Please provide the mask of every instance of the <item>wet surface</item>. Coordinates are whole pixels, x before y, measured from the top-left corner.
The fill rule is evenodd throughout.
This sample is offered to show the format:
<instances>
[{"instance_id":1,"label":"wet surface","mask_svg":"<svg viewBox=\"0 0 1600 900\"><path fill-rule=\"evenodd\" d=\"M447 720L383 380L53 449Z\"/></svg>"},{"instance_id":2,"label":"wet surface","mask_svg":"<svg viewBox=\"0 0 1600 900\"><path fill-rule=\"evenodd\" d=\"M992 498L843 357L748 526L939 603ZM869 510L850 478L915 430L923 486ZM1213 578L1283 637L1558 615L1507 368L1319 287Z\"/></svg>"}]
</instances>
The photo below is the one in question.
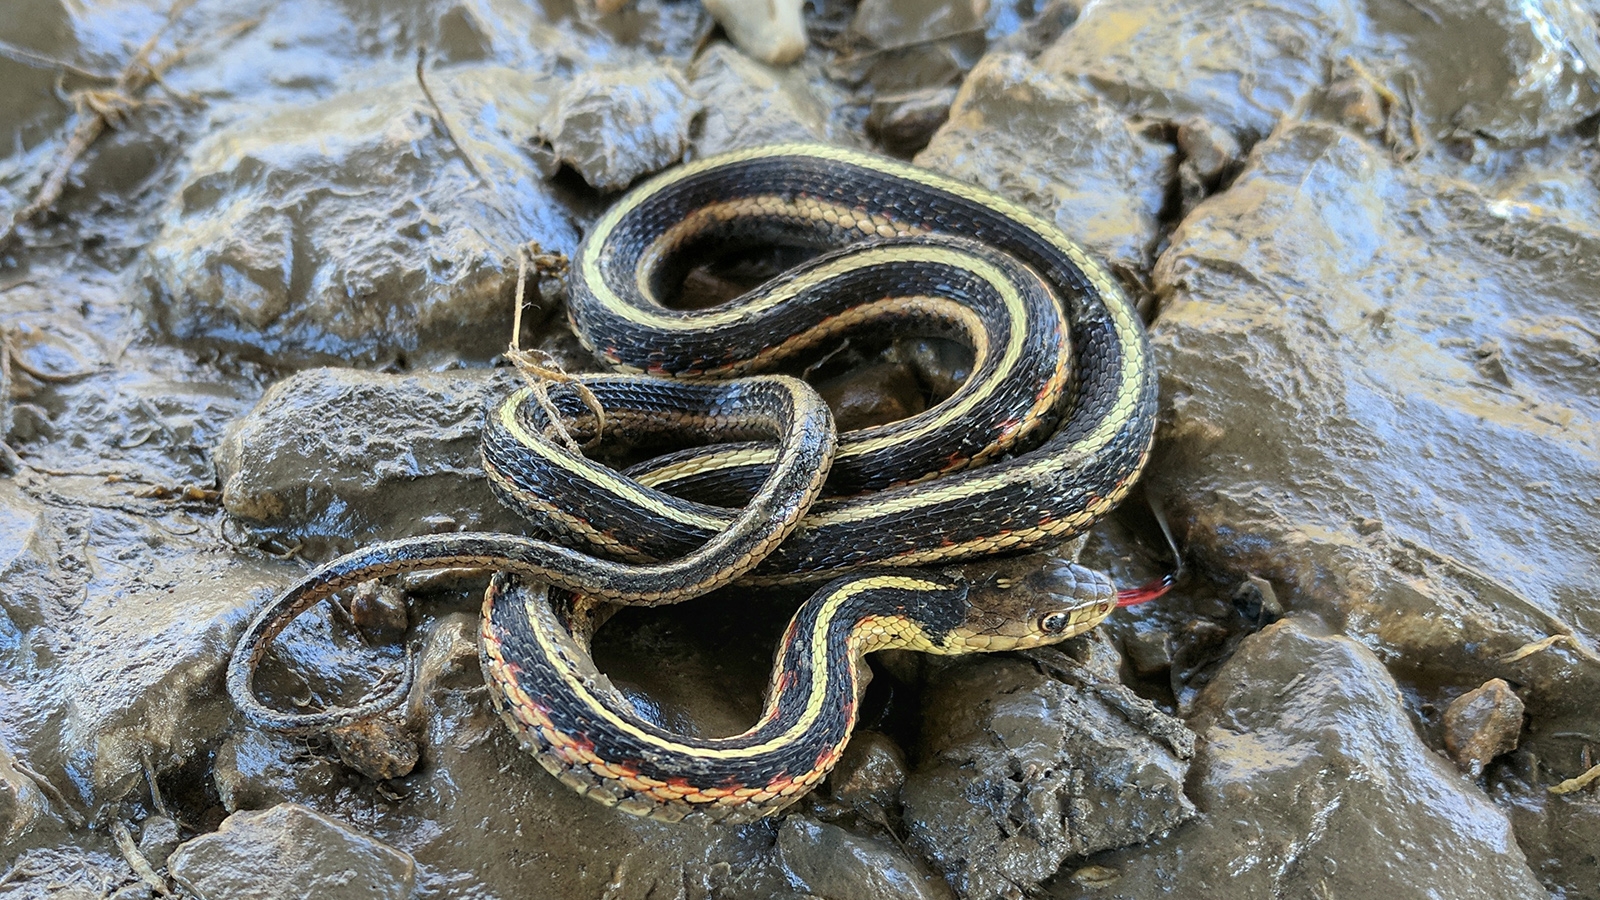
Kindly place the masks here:
<instances>
[{"instance_id":1,"label":"wet surface","mask_svg":"<svg viewBox=\"0 0 1600 900\"><path fill-rule=\"evenodd\" d=\"M803 55L784 5L736 11L679 0L191 2L15 0L0 21L0 639L0 898L288 896L372 886L349 896L626 898L1324 896L1600 898L1594 759L1600 736L1600 315L1600 45L1593 3L1291 0L1042 2L828 1L805 7ZM827 783L779 819L736 828L682 828L628 818L575 795L521 751L489 707L476 655L479 575L414 577L297 620L262 674L264 697L285 707L351 701L393 670L405 639L419 658L416 692L381 724L334 735L286 737L245 726L222 691L222 668L249 613L319 560L377 539L469 529L522 530L485 487L475 447L482 404L518 379L492 361L505 346L522 254L567 252L620 189L681 159L797 137L881 149L998 191L1051 218L1111 265L1151 317L1163 406L1146 490L1174 522L1190 572L1177 591L1055 651L953 660L881 653L856 737ZM642 712L684 733L733 734L759 715L773 648L796 598L737 589L670 608L619 613L596 637L597 662ZM950 391L971 361L936 342L903 341L827 373L830 402L861 421L892 419ZM1090 535L1084 558L1131 586L1170 565L1149 517L1133 503ZM595 366L562 324L560 279L541 277L520 337L575 372Z\"/></svg>"}]
</instances>

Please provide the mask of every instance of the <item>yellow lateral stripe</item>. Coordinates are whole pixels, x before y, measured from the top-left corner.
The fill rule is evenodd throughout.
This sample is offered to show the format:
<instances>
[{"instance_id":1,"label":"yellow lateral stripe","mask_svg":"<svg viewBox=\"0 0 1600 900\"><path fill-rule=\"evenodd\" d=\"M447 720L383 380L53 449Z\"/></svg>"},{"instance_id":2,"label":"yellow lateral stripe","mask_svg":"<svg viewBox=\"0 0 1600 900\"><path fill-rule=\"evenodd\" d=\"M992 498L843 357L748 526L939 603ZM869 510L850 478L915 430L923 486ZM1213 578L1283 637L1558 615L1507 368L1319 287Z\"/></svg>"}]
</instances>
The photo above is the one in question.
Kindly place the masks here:
<instances>
[{"instance_id":1,"label":"yellow lateral stripe","mask_svg":"<svg viewBox=\"0 0 1600 900\"><path fill-rule=\"evenodd\" d=\"M607 468L575 459L565 452L548 444L525 429L515 417L515 407L533 390L524 386L498 407L497 417L502 427L510 433L522 447L581 479L597 482L607 490L657 514L683 524L710 531L719 531L728 525L726 519L696 513L663 503L645 491L635 482Z\"/></svg>"},{"instance_id":2,"label":"yellow lateral stripe","mask_svg":"<svg viewBox=\"0 0 1600 900\"><path fill-rule=\"evenodd\" d=\"M832 672L827 659L826 633L840 606L861 592L884 587L897 587L909 590L937 590L945 586L913 576L896 574L864 579L847 584L828 597L816 620L812 635L812 685L804 710L794 723L782 733L760 744L739 748L710 747L679 743L642 729L616 713L590 691L585 680L566 663L551 633L541 627L535 611L531 607L535 592L528 592L527 614L535 636L546 658L557 670L568 687L591 712L601 715L612 727L658 750L695 757L737 760L760 756L791 745L811 728L820 714L822 698L827 689ZM770 717L764 716L752 728L737 736L703 739L712 744L734 741L746 737L764 725Z\"/></svg>"}]
</instances>

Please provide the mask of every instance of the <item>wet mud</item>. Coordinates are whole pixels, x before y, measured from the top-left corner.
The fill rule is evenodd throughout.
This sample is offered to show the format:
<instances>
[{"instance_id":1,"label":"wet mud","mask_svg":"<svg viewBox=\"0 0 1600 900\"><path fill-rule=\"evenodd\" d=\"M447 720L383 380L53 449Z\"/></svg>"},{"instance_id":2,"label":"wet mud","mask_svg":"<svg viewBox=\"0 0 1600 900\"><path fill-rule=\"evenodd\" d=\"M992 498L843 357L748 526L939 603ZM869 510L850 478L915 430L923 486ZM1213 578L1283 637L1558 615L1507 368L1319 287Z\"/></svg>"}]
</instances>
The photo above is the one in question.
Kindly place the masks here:
<instances>
[{"instance_id":1,"label":"wet mud","mask_svg":"<svg viewBox=\"0 0 1600 900\"><path fill-rule=\"evenodd\" d=\"M11 1L0 21L0 645L0 898L300 897L557 898L1475 897L1600 899L1600 361L1600 6L1584 0L1100 0L817 0L807 5L595 0ZM504 359L521 262L572 249L620 190L683 159L792 138L876 149L990 188L1053 220L1110 266L1146 314L1161 380L1160 423L1143 493L1089 534L1081 558L1131 586L1171 566L1147 505L1166 510L1187 569L1176 591L1055 649L951 660L893 651L876 657L859 730L827 782L777 819L709 830L633 819L577 796L522 752L492 710L477 659L479 572L408 577L297 619L262 672L263 697L286 708L349 702L393 671L405 640L419 659L416 688L387 726L300 738L248 726L223 691L223 667L250 613L317 562L379 539L462 530L524 530L486 488L475 448L482 405L519 382ZM596 636L596 662L644 715L685 734L737 733L759 714L773 649L798 597L737 587L672 607L621 612ZM938 342L899 340L882 353L848 349L817 380L841 416L864 423L916 412L963 378L969 361ZM597 368L566 327L560 275L538 269L517 338L575 372ZM749 273L696 271L695 291L726 297Z\"/></svg>"}]
</instances>

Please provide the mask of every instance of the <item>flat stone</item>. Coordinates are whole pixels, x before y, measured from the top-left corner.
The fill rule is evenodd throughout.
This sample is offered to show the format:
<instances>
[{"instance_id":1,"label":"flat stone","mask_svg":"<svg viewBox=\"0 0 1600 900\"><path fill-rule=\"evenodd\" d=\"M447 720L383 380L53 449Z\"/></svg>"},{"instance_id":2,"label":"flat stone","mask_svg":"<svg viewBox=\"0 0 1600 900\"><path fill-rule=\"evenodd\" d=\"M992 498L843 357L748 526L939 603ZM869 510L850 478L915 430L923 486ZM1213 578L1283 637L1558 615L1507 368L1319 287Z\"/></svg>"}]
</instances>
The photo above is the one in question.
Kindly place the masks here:
<instances>
[{"instance_id":1,"label":"flat stone","mask_svg":"<svg viewBox=\"0 0 1600 900\"><path fill-rule=\"evenodd\" d=\"M295 900L313 896L330 900L405 900L415 888L416 862L408 855L301 805L281 804L264 811L235 813L224 820L219 830L183 843L170 858L172 879L202 900Z\"/></svg>"},{"instance_id":2,"label":"flat stone","mask_svg":"<svg viewBox=\"0 0 1600 900\"><path fill-rule=\"evenodd\" d=\"M288 547L299 543L318 556L328 542L340 547L438 530L518 530L521 521L495 501L483 474L478 449L484 404L513 388L515 375L478 370L390 375L346 369L312 369L272 385L252 411L232 427L215 453L224 509L254 529Z\"/></svg>"},{"instance_id":3,"label":"flat stone","mask_svg":"<svg viewBox=\"0 0 1600 900\"><path fill-rule=\"evenodd\" d=\"M778 831L777 848L784 864L808 893L819 897L873 900L953 900L954 895L946 883L896 847L852 833L835 825L819 823L801 816L789 816Z\"/></svg>"},{"instance_id":4,"label":"flat stone","mask_svg":"<svg viewBox=\"0 0 1600 900\"><path fill-rule=\"evenodd\" d=\"M146 250L148 308L159 328L175 339L223 345L286 365L357 360L487 358L504 346L511 322L511 301L518 249L533 240L548 252L569 252L576 246L577 231L526 149L555 91L548 78L491 66L463 66L431 73L428 82L445 124L409 69L388 84L345 93L319 103L253 109L239 121L200 140L189 153L187 178L161 216L161 232Z\"/></svg>"},{"instance_id":5,"label":"flat stone","mask_svg":"<svg viewBox=\"0 0 1600 900\"><path fill-rule=\"evenodd\" d=\"M1115 900L1152 897L1381 897L1401 900L1458 896L1514 900L1546 897L1500 809L1423 742L1407 713L1400 691L1380 660L1357 642L1328 633L1313 620L1289 618L1248 637L1200 695L1190 722L1202 737L1187 785L1200 814L1177 830L1142 847L1096 856L1094 877L1062 879L1050 887L1052 897Z\"/></svg>"},{"instance_id":6,"label":"flat stone","mask_svg":"<svg viewBox=\"0 0 1600 900\"><path fill-rule=\"evenodd\" d=\"M626 187L642 176L665 168L680 159L688 147L690 124L701 109L680 71L651 61L627 66L586 69L568 80L561 88L538 130L538 136L548 147L548 156L556 162L572 166L591 186L604 191L615 191ZM569 250L559 245L545 249Z\"/></svg>"},{"instance_id":7,"label":"flat stone","mask_svg":"<svg viewBox=\"0 0 1600 900\"><path fill-rule=\"evenodd\" d=\"M971 73L956 96L948 121L917 156L916 163L992 189L1055 222L1070 236L1113 265L1139 270L1147 267L1160 232L1159 218L1176 165L1172 147L1144 138L1099 97L1040 68L1020 53L998 53L987 56Z\"/></svg>"}]
</instances>

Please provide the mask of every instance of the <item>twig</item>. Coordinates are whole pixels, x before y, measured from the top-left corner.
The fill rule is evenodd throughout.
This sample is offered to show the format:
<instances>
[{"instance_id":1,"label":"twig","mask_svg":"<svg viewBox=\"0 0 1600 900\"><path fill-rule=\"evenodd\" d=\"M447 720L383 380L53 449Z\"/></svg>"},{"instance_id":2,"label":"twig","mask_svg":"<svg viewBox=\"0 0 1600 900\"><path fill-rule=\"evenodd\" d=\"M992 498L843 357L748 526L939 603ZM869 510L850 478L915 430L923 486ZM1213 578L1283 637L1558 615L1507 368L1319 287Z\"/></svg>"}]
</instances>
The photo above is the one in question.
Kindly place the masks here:
<instances>
[{"instance_id":1,"label":"twig","mask_svg":"<svg viewBox=\"0 0 1600 900\"><path fill-rule=\"evenodd\" d=\"M1571 634L1557 634L1543 639L1525 644L1514 651L1500 657L1499 661L1503 663L1515 662L1537 653L1548 650L1558 645L1577 646Z\"/></svg>"},{"instance_id":2,"label":"twig","mask_svg":"<svg viewBox=\"0 0 1600 900\"><path fill-rule=\"evenodd\" d=\"M149 787L153 807L158 814L164 817L171 818L165 806L157 781L157 777L152 764L148 747L143 747L141 751L141 760Z\"/></svg>"},{"instance_id":3,"label":"twig","mask_svg":"<svg viewBox=\"0 0 1600 900\"><path fill-rule=\"evenodd\" d=\"M197 0L176 0L163 23L130 59L109 90L76 92L72 95L81 119L31 203L14 214L4 231L0 231L0 250L7 248L17 237L20 226L53 207L64 191L72 167L109 126L119 125L138 104L137 95L161 79L163 73L187 55L188 49L179 50L153 65L149 59L157 44L167 31ZM85 107L92 115L84 114Z\"/></svg>"},{"instance_id":4,"label":"twig","mask_svg":"<svg viewBox=\"0 0 1600 900\"><path fill-rule=\"evenodd\" d=\"M166 882L155 870L148 859L139 849L127 827L122 821L120 807L115 810L110 822L110 831L119 850L128 864L144 883L156 893L162 896L173 896L173 892Z\"/></svg>"},{"instance_id":5,"label":"twig","mask_svg":"<svg viewBox=\"0 0 1600 900\"><path fill-rule=\"evenodd\" d=\"M64 796L46 776L32 769L18 759L11 759L10 764L14 770L30 779L54 803L61 808L69 823L75 828L81 828L85 823L83 816L69 804Z\"/></svg>"},{"instance_id":6,"label":"twig","mask_svg":"<svg viewBox=\"0 0 1600 900\"><path fill-rule=\"evenodd\" d=\"M0 55L20 63L37 68L55 68L85 78L106 81L114 81L118 76L111 74L91 71L62 60L5 42L0 40Z\"/></svg>"},{"instance_id":7,"label":"twig","mask_svg":"<svg viewBox=\"0 0 1600 900\"><path fill-rule=\"evenodd\" d=\"M1576 777L1568 779L1548 789L1550 793L1559 795L1571 793L1581 790L1597 780L1600 780L1600 765L1596 765Z\"/></svg>"},{"instance_id":8,"label":"twig","mask_svg":"<svg viewBox=\"0 0 1600 900\"><path fill-rule=\"evenodd\" d=\"M576 455L582 455L582 448L572 436L549 394L550 384L564 384L572 386L595 418L595 432L592 441L599 441L606 423L604 408L590 388L580 379L567 373L550 353L540 350L524 350L520 348L521 318L524 305L529 253L526 247L519 250L519 264L512 337L506 356L518 369L529 383L535 400L549 418L553 430L563 446ZM538 253L533 257L537 268L565 263L564 259Z\"/></svg>"},{"instance_id":9,"label":"twig","mask_svg":"<svg viewBox=\"0 0 1600 900\"><path fill-rule=\"evenodd\" d=\"M419 46L417 54L416 75L420 87L433 110L439 124L446 137L457 150L483 188L492 189L491 185L476 162L474 157L457 139L442 108L433 95L425 79L426 48Z\"/></svg>"}]
</instances>

